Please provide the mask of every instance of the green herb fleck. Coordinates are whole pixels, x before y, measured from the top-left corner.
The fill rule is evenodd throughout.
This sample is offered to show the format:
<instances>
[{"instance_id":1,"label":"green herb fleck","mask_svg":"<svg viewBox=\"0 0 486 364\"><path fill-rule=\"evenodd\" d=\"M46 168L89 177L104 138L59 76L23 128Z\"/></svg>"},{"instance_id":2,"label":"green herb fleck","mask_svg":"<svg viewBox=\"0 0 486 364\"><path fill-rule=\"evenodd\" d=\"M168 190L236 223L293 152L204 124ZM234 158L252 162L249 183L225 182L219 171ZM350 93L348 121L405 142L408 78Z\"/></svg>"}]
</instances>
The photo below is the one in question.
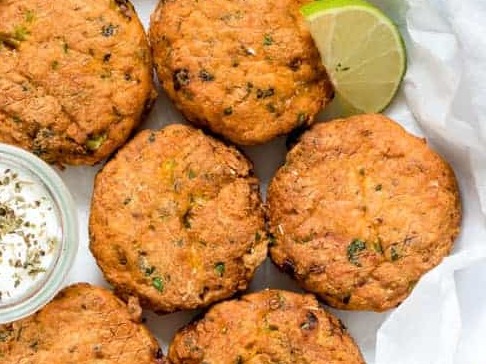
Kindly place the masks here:
<instances>
[{"instance_id":1,"label":"green herb fleck","mask_svg":"<svg viewBox=\"0 0 486 364\"><path fill-rule=\"evenodd\" d=\"M359 256L360 253L366 249L366 245L364 241L359 239L355 239L348 245L347 250L347 257L349 262L359 267L361 266L361 265L358 260Z\"/></svg>"},{"instance_id":2,"label":"green herb fleck","mask_svg":"<svg viewBox=\"0 0 486 364\"><path fill-rule=\"evenodd\" d=\"M123 201L124 206L125 205L128 205L132 200L132 198L128 197Z\"/></svg>"},{"instance_id":3,"label":"green herb fleck","mask_svg":"<svg viewBox=\"0 0 486 364\"><path fill-rule=\"evenodd\" d=\"M25 14L25 21L29 23L33 22L33 21L35 18L35 14L33 10L27 10Z\"/></svg>"},{"instance_id":4,"label":"green herb fleck","mask_svg":"<svg viewBox=\"0 0 486 364\"><path fill-rule=\"evenodd\" d=\"M18 115L14 115L13 114L12 119L16 124L17 122L17 124L22 122L22 120Z\"/></svg>"},{"instance_id":5,"label":"green herb fleck","mask_svg":"<svg viewBox=\"0 0 486 364\"><path fill-rule=\"evenodd\" d=\"M269 46L273 44L274 42L274 41L271 35L269 34L265 34L264 36L263 45L265 46Z\"/></svg>"},{"instance_id":6,"label":"green herb fleck","mask_svg":"<svg viewBox=\"0 0 486 364\"><path fill-rule=\"evenodd\" d=\"M382 189L382 184L379 184L375 186L375 191L381 191Z\"/></svg>"},{"instance_id":7,"label":"green herb fleck","mask_svg":"<svg viewBox=\"0 0 486 364\"><path fill-rule=\"evenodd\" d=\"M196 178L197 175L195 171L191 169L188 172L188 177L189 179L193 179Z\"/></svg>"},{"instance_id":8,"label":"green herb fleck","mask_svg":"<svg viewBox=\"0 0 486 364\"><path fill-rule=\"evenodd\" d=\"M358 172L360 176L364 176L365 174L365 169L364 168L360 168L358 171Z\"/></svg>"},{"instance_id":9,"label":"green herb fleck","mask_svg":"<svg viewBox=\"0 0 486 364\"><path fill-rule=\"evenodd\" d=\"M156 136L155 138L155 134L154 132L150 132L148 139L149 142L151 143L155 142Z\"/></svg>"},{"instance_id":10,"label":"green herb fleck","mask_svg":"<svg viewBox=\"0 0 486 364\"><path fill-rule=\"evenodd\" d=\"M257 231L255 234L255 242L259 242L261 240L261 236L259 232Z\"/></svg>"},{"instance_id":11,"label":"green herb fleck","mask_svg":"<svg viewBox=\"0 0 486 364\"><path fill-rule=\"evenodd\" d=\"M226 108L223 111L224 115L227 116L232 115L233 113L233 109L231 106Z\"/></svg>"},{"instance_id":12,"label":"green herb fleck","mask_svg":"<svg viewBox=\"0 0 486 364\"><path fill-rule=\"evenodd\" d=\"M69 47L67 43L65 42L63 42L62 47L64 53L67 54L69 50Z\"/></svg>"},{"instance_id":13,"label":"green herb fleck","mask_svg":"<svg viewBox=\"0 0 486 364\"><path fill-rule=\"evenodd\" d=\"M164 283L162 279L163 278L158 277L154 277L152 280L152 284L154 288L156 288L159 292L163 292L164 290Z\"/></svg>"},{"instance_id":14,"label":"green herb fleck","mask_svg":"<svg viewBox=\"0 0 486 364\"><path fill-rule=\"evenodd\" d=\"M92 136L86 141L85 145L87 149L91 151L95 151L99 149L105 141L107 139L107 135L108 134L104 133L103 134Z\"/></svg>"},{"instance_id":15,"label":"green herb fleck","mask_svg":"<svg viewBox=\"0 0 486 364\"><path fill-rule=\"evenodd\" d=\"M390 257L392 261L395 261L399 259L400 257L398 250L396 246L391 246L390 251Z\"/></svg>"},{"instance_id":16,"label":"green herb fleck","mask_svg":"<svg viewBox=\"0 0 486 364\"><path fill-rule=\"evenodd\" d=\"M51 62L51 69L53 70L57 70L59 67L59 62L56 60L55 60Z\"/></svg>"},{"instance_id":17,"label":"green herb fleck","mask_svg":"<svg viewBox=\"0 0 486 364\"><path fill-rule=\"evenodd\" d=\"M25 41L27 37L30 33L25 26L21 25L14 27L14 38L20 41Z\"/></svg>"},{"instance_id":18,"label":"green herb fleck","mask_svg":"<svg viewBox=\"0 0 486 364\"><path fill-rule=\"evenodd\" d=\"M244 363L243 359L241 355L238 355L235 360L234 363L235 364L242 364Z\"/></svg>"},{"instance_id":19,"label":"green herb fleck","mask_svg":"<svg viewBox=\"0 0 486 364\"><path fill-rule=\"evenodd\" d=\"M166 171L174 171L177 165L177 163L175 159L171 158L166 160L162 163L162 168Z\"/></svg>"},{"instance_id":20,"label":"green herb fleck","mask_svg":"<svg viewBox=\"0 0 486 364\"><path fill-rule=\"evenodd\" d=\"M219 277L222 277L224 275L225 271L225 264L223 262L219 262L215 264L214 269L216 273Z\"/></svg>"}]
</instances>

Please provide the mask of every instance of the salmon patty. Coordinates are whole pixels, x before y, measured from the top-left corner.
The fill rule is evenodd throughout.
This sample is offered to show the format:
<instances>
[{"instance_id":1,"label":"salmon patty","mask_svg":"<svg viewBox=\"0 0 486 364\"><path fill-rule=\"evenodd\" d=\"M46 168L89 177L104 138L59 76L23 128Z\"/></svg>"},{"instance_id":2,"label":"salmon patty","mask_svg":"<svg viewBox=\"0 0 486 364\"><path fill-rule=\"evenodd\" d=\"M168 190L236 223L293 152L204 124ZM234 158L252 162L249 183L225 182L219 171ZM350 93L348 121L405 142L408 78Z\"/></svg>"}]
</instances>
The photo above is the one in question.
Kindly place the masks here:
<instances>
[{"instance_id":1,"label":"salmon patty","mask_svg":"<svg viewBox=\"0 0 486 364\"><path fill-rule=\"evenodd\" d=\"M172 125L160 131L143 131L124 147L101 171L96 178L90 220L90 248L105 276L121 297L137 296L143 306L160 313L202 307L229 297L238 291L246 289L255 270L267 255L267 238L264 211L259 193L259 181L253 176L251 163L238 151L188 126Z\"/></svg>"},{"instance_id":2,"label":"salmon patty","mask_svg":"<svg viewBox=\"0 0 486 364\"><path fill-rule=\"evenodd\" d=\"M302 0L270 0L266 1L250 0L166 0L160 2L151 18L150 37L155 65L160 82L168 95L187 118L197 126L207 128L235 143L246 145L264 143L299 126L310 125L314 120L314 116L332 97L333 91L316 48L299 11L299 6L306 2Z\"/></svg>"},{"instance_id":3,"label":"salmon patty","mask_svg":"<svg viewBox=\"0 0 486 364\"><path fill-rule=\"evenodd\" d=\"M93 364L97 363L110 364L164 364L166 361L155 339L145 327L139 323L141 310L135 301L127 306L109 291L84 283L70 286L61 291L48 305L30 317L5 325L0 325L0 362L5 363L40 364L59 364L74 363Z\"/></svg>"},{"instance_id":4,"label":"salmon patty","mask_svg":"<svg viewBox=\"0 0 486 364\"><path fill-rule=\"evenodd\" d=\"M239 364L245 363L314 364L365 364L360 351L339 320L321 308L314 296L276 290L267 290L247 295L238 300L224 302L213 306L203 318L178 331L170 346L168 357L172 364L224 363Z\"/></svg>"},{"instance_id":5,"label":"salmon patty","mask_svg":"<svg viewBox=\"0 0 486 364\"><path fill-rule=\"evenodd\" d=\"M37 0L0 1L0 142L17 145L34 153L48 162L57 164L92 165L103 159L124 143L150 106L156 95L153 87L151 54L143 28L131 4L126 0L68 0L60 2Z\"/></svg>"},{"instance_id":6,"label":"salmon patty","mask_svg":"<svg viewBox=\"0 0 486 364\"><path fill-rule=\"evenodd\" d=\"M454 174L448 164L436 153L429 148L424 140L408 134L401 126L382 115L358 115L350 118L319 124L304 134L288 155L284 164L273 179L269 188L268 197L271 230L276 240L271 249L271 256L276 265L293 276L304 288L317 294L331 306L342 309L383 311L395 307L406 298L422 275L440 263L450 251L460 228L461 213L459 193Z\"/></svg>"}]
</instances>

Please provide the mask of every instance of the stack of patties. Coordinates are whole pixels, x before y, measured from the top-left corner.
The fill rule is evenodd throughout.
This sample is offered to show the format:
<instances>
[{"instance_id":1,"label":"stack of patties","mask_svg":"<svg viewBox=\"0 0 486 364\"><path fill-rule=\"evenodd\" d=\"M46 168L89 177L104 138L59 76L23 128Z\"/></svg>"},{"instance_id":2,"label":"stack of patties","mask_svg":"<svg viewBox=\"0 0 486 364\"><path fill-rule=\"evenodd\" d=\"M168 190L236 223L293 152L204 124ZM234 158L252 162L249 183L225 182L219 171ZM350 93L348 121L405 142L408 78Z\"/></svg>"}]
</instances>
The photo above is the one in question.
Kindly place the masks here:
<instances>
[{"instance_id":1,"label":"stack of patties","mask_svg":"<svg viewBox=\"0 0 486 364\"><path fill-rule=\"evenodd\" d=\"M191 126L177 125L139 132L104 165L95 179L89 223L90 249L104 275L124 303L105 290L87 285L71 286L60 293L48 306L29 318L0 327L0 361L30 363L164 363L166 359L153 338L139 322L142 307L160 313L211 307L204 316L178 331L168 353L172 364L315 363L364 363L363 355L340 321L322 308L315 296L270 289L222 302L244 292L269 251L274 264L293 276L301 286L335 308L382 311L396 306L407 297L421 276L435 266L450 252L460 226L460 199L454 175L448 164L425 144L392 121L381 115L363 115L316 125L299 138L269 186L267 207L261 200L259 179L254 175L252 163L238 149ZM1 141L27 148L53 164L95 164L124 144L154 100L151 55L143 29L131 4L125 0L68 0L59 5L39 1L0 2L0 114ZM333 98L333 91L318 53L298 8L308 1L206 0L162 0L151 17L150 37L153 58L162 88L189 122L230 142L246 145L258 144L312 125L318 112Z\"/></svg>"},{"instance_id":2,"label":"stack of patties","mask_svg":"<svg viewBox=\"0 0 486 364\"><path fill-rule=\"evenodd\" d=\"M143 306L159 313L206 307L246 289L256 269L266 257L268 241L264 209L259 192L259 182L253 174L251 162L235 149L190 127L178 125L166 127L160 131L143 131L124 147L96 176L90 220L90 248L105 276L124 300L136 297ZM297 11L298 2L267 4L268 14L253 12L263 4L255 2L200 2L174 1L161 3L152 18L151 37L160 80L168 94L188 119L197 125L204 126L234 142L249 144L265 142L296 127L312 124L315 115L329 99L332 92L316 51ZM363 363L361 353L339 321L319 308L314 298L293 293L274 291L248 296L248 305L228 302L216 305L206 317L220 317L219 310L229 315L234 324L223 320L197 339L177 338L171 349L173 363L196 362L240 363L276 359L283 363L307 360L335 363L342 362ZM261 329L275 332L268 339L253 347L243 344L239 338L246 337L255 344L267 335L259 335ZM287 348L273 355L282 339L295 341ZM232 337L232 352L224 353L225 337ZM253 29L241 39L243 28ZM275 324L268 322L267 315L275 320ZM197 25L204 20L204 31ZM202 323L191 325L196 330Z\"/></svg>"},{"instance_id":3,"label":"stack of patties","mask_svg":"<svg viewBox=\"0 0 486 364\"><path fill-rule=\"evenodd\" d=\"M291 152L269 188L269 214L272 237L271 256L277 265L294 276L304 288L317 294L329 304L338 308L382 311L394 307L405 299L421 276L448 254L459 229L460 217L459 199L454 175L448 165L421 140L410 135L392 121L377 115L364 115L316 126L304 135ZM111 161L97 177L91 216L91 249L108 280L122 297L136 296L144 306L159 312L205 307L246 289L255 270L265 257L268 237L256 178L252 176L250 163L237 151L189 127L173 126L157 132L146 131L140 134ZM332 92L316 51L297 11L298 2L272 3L246 2L167 1L160 3L153 16L150 34L158 76L166 92L188 120L239 144L257 144L311 123L315 115L330 99ZM278 358L279 363L306 360L328 362L363 362L352 340L343 347L328 339L328 345L309 344L307 326L329 333L337 332L309 313L300 325L291 325L295 312L277 310L277 324L268 323L267 314L258 314L258 304L250 301L217 304L202 320L180 331L171 347L170 358L174 363L215 361L240 363ZM268 343L253 346L244 340L256 337L262 329L268 332ZM290 295L293 309L303 309L300 296L284 292L271 293L280 297ZM281 341L291 340L290 352L276 350ZM234 348L228 352L216 349L220 334L223 347ZM305 345L314 345L318 353L306 354ZM225 321L223 313L227 310L232 316ZM306 339L302 342L295 340L300 334Z\"/></svg>"}]
</instances>

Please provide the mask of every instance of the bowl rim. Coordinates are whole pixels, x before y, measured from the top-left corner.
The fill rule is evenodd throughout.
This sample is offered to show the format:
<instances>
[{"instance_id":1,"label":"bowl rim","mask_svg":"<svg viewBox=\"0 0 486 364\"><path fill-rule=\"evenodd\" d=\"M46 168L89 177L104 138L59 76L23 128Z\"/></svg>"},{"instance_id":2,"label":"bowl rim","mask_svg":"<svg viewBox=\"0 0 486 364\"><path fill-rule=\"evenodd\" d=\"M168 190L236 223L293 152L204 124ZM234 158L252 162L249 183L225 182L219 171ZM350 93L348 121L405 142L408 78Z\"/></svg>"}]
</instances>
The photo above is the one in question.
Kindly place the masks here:
<instances>
[{"instance_id":1,"label":"bowl rim","mask_svg":"<svg viewBox=\"0 0 486 364\"><path fill-rule=\"evenodd\" d=\"M33 154L16 146L0 143L0 163L4 157L11 164L18 164L19 168L29 173L43 183L43 187L56 208L61 231L60 247L46 276L40 285L35 284L23 295L18 300L0 308L0 324L7 323L21 319L34 313L48 303L60 290L72 266L79 247L79 230L76 204L69 190L61 178L51 166L41 159Z\"/></svg>"}]
</instances>

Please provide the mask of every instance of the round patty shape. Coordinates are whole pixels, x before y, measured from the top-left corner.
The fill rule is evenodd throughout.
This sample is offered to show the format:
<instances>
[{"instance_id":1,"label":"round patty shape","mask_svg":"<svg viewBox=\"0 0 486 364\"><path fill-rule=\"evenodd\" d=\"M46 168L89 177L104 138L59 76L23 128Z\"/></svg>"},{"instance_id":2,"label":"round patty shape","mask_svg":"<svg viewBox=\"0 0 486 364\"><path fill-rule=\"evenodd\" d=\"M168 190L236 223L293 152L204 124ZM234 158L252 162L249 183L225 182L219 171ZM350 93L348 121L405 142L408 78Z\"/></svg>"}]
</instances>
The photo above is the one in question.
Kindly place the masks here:
<instances>
[{"instance_id":1,"label":"round patty shape","mask_svg":"<svg viewBox=\"0 0 486 364\"><path fill-rule=\"evenodd\" d=\"M268 197L271 230L276 241L271 250L271 257L278 266L295 277L305 289L317 293L331 306L342 309L383 311L395 307L406 298L421 276L439 263L450 252L460 227L460 199L453 171L443 159L429 148L424 140L408 134L401 126L382 115L362 115L317 125L305 134L289 153L284 166L278 171L269 188Z\"/></svg>"},{"instance_id":2,"label":"round patty shape","mask_svg":"<svg viewBox=\"0 0 486 364\"><path fill-rule=\"evenodd\" d=\"M150 36L157 73L164 89L176 105L189 120L196 125L210 129L235 143L248 145L266 142L299 126L311 125L315 115L332 96L332 89L320 59L318 52L298 10L298 6L306 2L301 0L234 0L166 0L160 2L151 19Z\"/></svg>"},{"instance_id":3,"label":"round patty shape","mask_svg":"<svg viewBox=\"0 0 486 364\"><path fill-rule=\"evenodd\" d=\"M144 30L131 4L126 0L66 0L61 2L38 0L0 1L0 142L17 145L31 151L50 163L67 164L94 164L109 155L126 140L156 96L153 86L151 56Z\"/></svg>"},{"instance_id":4,"label":"round patty shape","mask_svg":"<svg viewBox=\"0 0 486 364\"><path fill-rule=\"evenodd\" d=\"M251 163L237 150L203 134L203 132L183 125L171 125L159 132L143 131L124 147L103 169L96 177L90 220L91 250L107 279L125 299L131 295L138 296L142 305L161 313L201 307L230 296L239 290L244 290L258 265L265 259L267 252L264 211L259 193L259 182L252 174Z\"/></svg>"},{"instance_id":5,"label":"round patty shape","mask_svg":"<svg viewBox=\"0 0 486 364\"><path fill-rule=\"evenodd\" d=\"M110 364L164 364L166 361L155 339L145 327L139 323L141 308L134 303L127 306L108 290L83 283L65 288L45 307L30 317L5 325L0 325L0 362L5 363L40 364L59 364L74 363L93 364L97 363Z\"/></svg>"},{"instance_id":6,"label":"round patty shape","mask_svg":"<svg viewBox=\"0 0 486 364\"><path fill-rule=\"evenodd\" d=\"M203 363L259 364L266 363L293 364L339 364L358 364L365 363L358 348L339 320L321 308L313 295L304 295L291 292L275 290L267 290L247 295L238 300L223 302L212 307L201 320L192 323L178 332L170 346L168 358L172 364Z\"/></svg>"}]
</instances>

